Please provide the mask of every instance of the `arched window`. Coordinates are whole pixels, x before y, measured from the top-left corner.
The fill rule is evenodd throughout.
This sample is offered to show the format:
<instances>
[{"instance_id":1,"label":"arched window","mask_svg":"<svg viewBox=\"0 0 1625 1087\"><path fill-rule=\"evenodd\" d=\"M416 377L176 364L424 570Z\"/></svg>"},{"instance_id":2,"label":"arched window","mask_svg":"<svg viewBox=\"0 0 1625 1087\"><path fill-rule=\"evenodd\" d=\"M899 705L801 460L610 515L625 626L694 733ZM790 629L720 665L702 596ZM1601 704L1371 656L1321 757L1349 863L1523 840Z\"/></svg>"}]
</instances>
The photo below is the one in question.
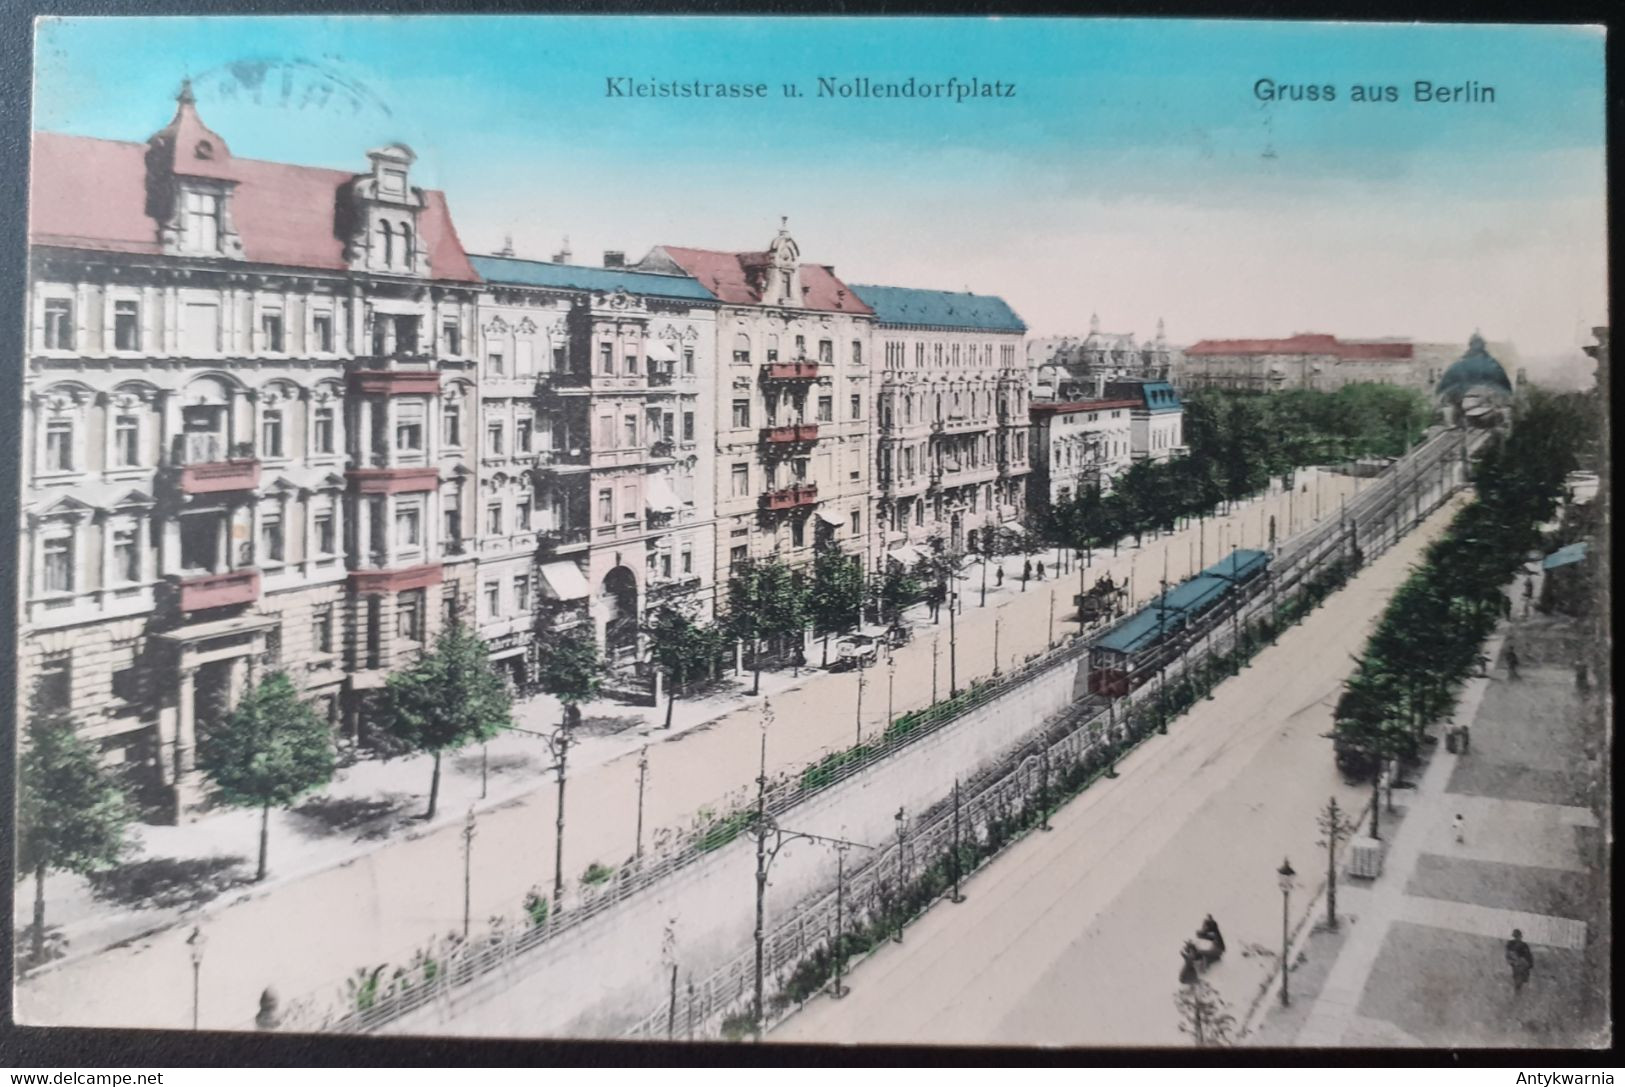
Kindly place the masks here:
<instances>
[{"instance_id":1,"label":"arched window","mask_svg":"<svg viewBox=\"0 0 1625 1087\"><path fill-rule=\"evenodd\" d=\"M402 267L409 271L413 268L413 236L411 226L403 222L400 227L401 255Z\"/></svg>"},{"instance_id":2,"label":"arched window","mask_svg":"<svg viewBox=\"0 0 1625 1087\"><path fill-rule=\"evenodd\" d=\"M385 268L392 267L394 262L394 237L392 225L386 221L380 224L380 235L382 247L382 263Z\"/></svg>"},{"instance_id":3,"label":"arched window","mask_svg":"<svg viewBox=\"0 0 1625 1087\"><path fill-rule=\"evenodd\" d=\"M733 362L746 364L750 363L751 344L749 336L743 332L736 334L734 345L733 356Z\"/></svg>"}]
</instances>

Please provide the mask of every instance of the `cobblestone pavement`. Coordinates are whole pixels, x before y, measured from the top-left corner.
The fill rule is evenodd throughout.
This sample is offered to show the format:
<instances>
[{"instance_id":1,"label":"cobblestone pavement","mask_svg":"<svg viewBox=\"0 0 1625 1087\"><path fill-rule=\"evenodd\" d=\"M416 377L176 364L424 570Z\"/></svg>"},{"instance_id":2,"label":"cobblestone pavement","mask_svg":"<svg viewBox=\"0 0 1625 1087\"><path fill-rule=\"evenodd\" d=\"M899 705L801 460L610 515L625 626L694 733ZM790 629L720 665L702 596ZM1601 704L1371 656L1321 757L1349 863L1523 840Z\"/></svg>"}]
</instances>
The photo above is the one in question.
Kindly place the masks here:
<instances>
[{"instance_id":1,"label":"cobblestone pavement","mask_svg":"<svg viewBox=\"0 0 1625 1087\"><path fill-rule=\"evenodd\" d=\"M1272 1003L1246 1044L1277 1046L1591 1047L1608 1045L1607 936L1610 919L1605 872L1598 870L1597 821L1588 803L1594 767L1591 706L1575 687L1573 667L1582 628L1572 618L1536 614L1504 624L1488 645L1495 664L1488 677L1469 682L1456 720L1470 723L1471 748L1462 755L1435 749L1398 825L1387 823L1385 872L1376 882L1347 881L1339 890L1342 932L1317 931L1304 941L1292 982L1297 1004L1285 1010ZM1521 993L1514 993L1503 944L1519 928L1536 956L1532 979ZM1509 642L1518 650L1521 677L1509 676L1504 653ZM1460 814L1464 841L1457 842L1451 823Z\"/></svg>"}]
</instances>

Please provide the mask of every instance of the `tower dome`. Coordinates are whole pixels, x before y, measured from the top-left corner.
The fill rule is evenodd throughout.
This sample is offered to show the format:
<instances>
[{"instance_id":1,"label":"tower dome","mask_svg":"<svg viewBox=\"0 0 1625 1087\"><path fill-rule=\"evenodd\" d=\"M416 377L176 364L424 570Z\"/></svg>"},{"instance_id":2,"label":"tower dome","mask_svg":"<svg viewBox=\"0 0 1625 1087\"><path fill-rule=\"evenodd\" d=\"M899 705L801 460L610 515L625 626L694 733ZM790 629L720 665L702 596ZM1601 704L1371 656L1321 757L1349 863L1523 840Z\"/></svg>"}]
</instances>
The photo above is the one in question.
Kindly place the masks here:
<instances>
[{"instance_id":1,"label":"tower dome","mask_svg":"<svg viewBox=\"0 0 1625 1087\"><path fill-rule=\"evenodd\" d=\"M1512 384L1504 368L1487 350L1481 336L1475 332L1471 338L1467 352L1445 370L1435 390L1436 399L1457 407L1465 397L1475 394L1480 397L1495 397L1510 398L1513 390Z\"/></svg>"}]
</instances>

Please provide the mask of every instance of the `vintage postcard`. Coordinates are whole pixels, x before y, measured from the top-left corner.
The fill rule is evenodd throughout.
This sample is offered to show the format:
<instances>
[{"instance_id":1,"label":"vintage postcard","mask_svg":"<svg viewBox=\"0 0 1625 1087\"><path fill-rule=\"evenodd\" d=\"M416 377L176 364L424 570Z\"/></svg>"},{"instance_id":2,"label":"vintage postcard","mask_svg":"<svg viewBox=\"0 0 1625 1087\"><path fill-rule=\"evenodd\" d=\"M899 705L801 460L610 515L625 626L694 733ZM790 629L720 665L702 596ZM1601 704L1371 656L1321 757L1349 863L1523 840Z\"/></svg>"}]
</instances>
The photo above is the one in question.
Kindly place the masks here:
<instances>
[{"instance_id":1,"label":"vintage postcard","mask_svg":"<svg viewBox=\"0 0 1625 1087\"><path fill-rule=\"evenodd\" d=\"M1604 30L1597 26L1377 24L1150 19L218 15L42 18L36 25L18 464L15 1016L24 1025L355 1035L1070 1047L1603 1047L1611 1044L1611 714Z\"/></svg>"}]
</instances>

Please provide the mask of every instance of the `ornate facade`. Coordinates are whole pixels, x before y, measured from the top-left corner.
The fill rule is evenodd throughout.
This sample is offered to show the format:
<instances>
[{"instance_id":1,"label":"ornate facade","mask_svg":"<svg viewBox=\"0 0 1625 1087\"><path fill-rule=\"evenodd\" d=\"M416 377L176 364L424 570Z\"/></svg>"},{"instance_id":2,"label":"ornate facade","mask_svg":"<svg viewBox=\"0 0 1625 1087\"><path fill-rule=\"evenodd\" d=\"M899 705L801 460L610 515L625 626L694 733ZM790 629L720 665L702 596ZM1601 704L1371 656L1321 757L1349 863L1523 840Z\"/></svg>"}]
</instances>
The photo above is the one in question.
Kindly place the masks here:
<instances>
[{"instance_id":1,"label":"ornate facade","mask_svg":"<svg viewBox=\"0 0 1625 1087\"><path fill-rule=\"evenodd\" d=\"M1158 320L1154 339L1141 344L1132 333L1102 332L1098 315L1091 315L1089 333L1083 337L1067 336L1034 340L1027 343L1027 362L1035 398L1042 400L1071 401L1103 398L1105 382L1116 379L1170 380L1179 362L1179 350L1168 345L1162 320Z\"/></svg>"}]
</instances>

